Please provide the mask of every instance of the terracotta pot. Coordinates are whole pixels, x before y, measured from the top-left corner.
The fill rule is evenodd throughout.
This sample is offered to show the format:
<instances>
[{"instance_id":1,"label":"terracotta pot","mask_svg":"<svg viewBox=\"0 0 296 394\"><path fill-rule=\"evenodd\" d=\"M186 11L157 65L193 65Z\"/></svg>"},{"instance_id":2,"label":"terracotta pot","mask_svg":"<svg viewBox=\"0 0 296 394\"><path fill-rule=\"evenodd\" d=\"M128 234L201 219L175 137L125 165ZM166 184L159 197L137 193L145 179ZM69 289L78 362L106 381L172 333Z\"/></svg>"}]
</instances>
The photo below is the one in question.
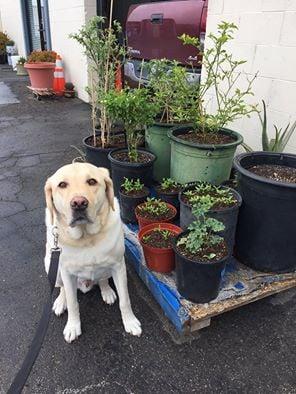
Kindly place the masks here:
<instances>
[{"instance_id":1,"label":"terracotta pot","mask_svg":"<svg viewBox=\"0 0 296 394\"><path fill-rule=\"evenodd\" d=\"M32 88L41 89L53 89L53 81L54 75L55 63L45 62L42 62L38 63L25 63L24 67L28 72L30 79Z\"/></svg>"},{"instance_id":2,"label":"terracotta pot","mask_svg":"<svg viewBox=\"0 0 296 394\"><path fill-rule=\"evenodd\" d=\"M142 242L143 237L158 228L171 231L176 235L180 234L183 230L179 227L169 223L154 223L149 225L148 225L141 229L138 234L139 240L142 246L147 266L151 270L162 273L168 273L172 271L175 267L175 257L173 247L167 248L155 248L146 244Z\"/></svg>"},{"instance_id":3,"label":"terracotta pot","mask_svg":"<svg viewBox=\"0 0 296 394\"><path fill-rule=\"evenodd\" d=\"M169 223L173 221L177 214L177 212L176 208L172 205L168 203L166 203L169 208L173 211L173 214L168 219L162 220L156 218L154 219L150 219L144 218L139 215L136 208L135 212L136 216L136 217L138 221L139 229L142 229L143 227L153 223ZM141 203L140 205L142 205Z\"/></svg>"}]
</instances>

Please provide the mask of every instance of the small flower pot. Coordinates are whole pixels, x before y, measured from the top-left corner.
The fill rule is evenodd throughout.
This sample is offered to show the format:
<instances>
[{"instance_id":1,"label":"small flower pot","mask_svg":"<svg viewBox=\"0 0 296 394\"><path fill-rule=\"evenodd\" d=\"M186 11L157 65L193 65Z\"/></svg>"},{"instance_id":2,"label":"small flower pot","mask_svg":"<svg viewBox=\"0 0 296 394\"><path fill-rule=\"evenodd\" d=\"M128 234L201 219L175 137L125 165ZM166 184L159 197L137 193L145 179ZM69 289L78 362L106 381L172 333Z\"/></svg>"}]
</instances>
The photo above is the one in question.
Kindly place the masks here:
<instances>
[{"instance_id":1,"label":"small flower pot","mask_svg":"<svg viewBox=\"0 0 296 394\"><path fill-rule=\"evenodd\" d=\"M55 67L55 63L45 62L41 62L39 63L25 63L24 67L28 72L30 78L31 86L32 88L39 89L45 89L52 90L53 88L54 71Z\"/></svg>"},{"instance_id":2,"label":"small flower pot","mask_svg":"<svg viewBox=\"0 0 296 394\"><path fill-rule=\"evenodd\" d=\"M155 223L148 225L141 229L138 234L139 240L142 246L147 266L150 270L161 273L168 273L175 269L175 258L174 254L173 247L163 248L153 247L143 242L143 237L147 236L150 233L157 229L167 230L177 235L182 231L180 227L167 223Z\"/></svg>"},{"instance_id":3,"label":"small flower pot","mask_svg":"<svg viewBox=\"0 0 296 394\"><path fill-rule=\"evenodd\" d=\"M135 213L138 223L140 229L142 229L144 226L155 223L168 223L173 222L177 214L177 210L176 209L173 205L166 203L169 208L170 208L170 212L168 216L166 218L162 219L156 217L152 219L153 218L148 218L141 216L138 207L135 209Z\"/></svg>"},{"instance_id":4,"label":"small flower pot","mask_svg":"<svg viewBox=\"0 0 296 394\"><path fill-rule=\"evenodd\" d=\"M25 68L24 69L24 64L16 64L17 75L22 76L27 76L28 74Z\"/></svg>"},{"instance_id":5,"label":"small flower pot","mask_svg":"<svg viewBox=\"0 0 296 394\"><path fill-rule=\"evenodd\" d=\"M148 187L152 185L153 179L153 166L156 159L156 156L152 153L143 149L138 149L139 155L145 155L149 160L142 162L134 162L124 161L120 159L118 155L126 155L128 150L119 148L121 149L115 149L110 152L108 156L111 163L111 171L114 188L115 195L118 196L120 188L123 182L125 177L129 179L140 179L140 182L144 184Z\"/></svg>"},{"instance_id":6,"label":"small flower pot","mask_svg":"<svg viewBox=\"0 0 296 394\"><path fill-rule=\"evenodd\" d=\"M189 231L186 231L181 233L177 236L173 247L175 252L176 270L176 280L177 288L181 296L195 303L207 303L217 297L218 295L221 282L221 278L228 256L227 255L219 260L208 262L192 260L181 254L177 246L177 243L180 238L187 235Z\"/></svg>"},{"instance_id":7,"label":"small flower pot","mask_svg":"<svg viewBox=\"0 0 296 394\"><path fill-rule=\"evenodd\" d=\"M137 223L137 219L135 213L135 209L138 205L143 203L145 202L147 197L149 196L150 192L148 188L144 187L142 191L142 192L139 193L135 195L128 195L123 192L122 188L121 188L119 193L119 197L121 212L121 217L124 223Z\"/></svg>"},{"instance_id":8,"label":"small flower pot","mask_svg":"<svg viewBox=\"0 0 296 394\"><path fill-rule=\"evenodd\" d=\"M98 167L105 167L111 171L111 166L110 161L108 158L109 153L115 149L115 148L120 146L125 147L126 145L126 141L125 132L121 130L115 129L117 130L112 131L112 136L116 137L116 141L118 138L118 146L116 143L108 147L103 148L99 146L93 146L93 135L88 136L83 139L83 145L85 150L86 156L86 161ZM99 140L101 136L101 132L99 129L96 133L96 136Z\"/></svg>"}]
</instances>

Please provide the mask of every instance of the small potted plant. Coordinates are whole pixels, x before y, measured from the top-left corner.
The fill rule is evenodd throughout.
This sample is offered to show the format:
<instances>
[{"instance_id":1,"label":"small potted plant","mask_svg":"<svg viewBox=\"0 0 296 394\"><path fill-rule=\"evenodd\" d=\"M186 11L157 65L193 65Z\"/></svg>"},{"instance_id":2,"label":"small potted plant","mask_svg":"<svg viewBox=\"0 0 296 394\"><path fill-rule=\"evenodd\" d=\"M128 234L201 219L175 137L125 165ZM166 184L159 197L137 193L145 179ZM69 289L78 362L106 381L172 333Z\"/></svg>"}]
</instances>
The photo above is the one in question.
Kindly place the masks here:
<instances>
[{"instance_id":1,"label":"small potted plant","mask_svg":"<svg viewBox=\"0 0 296 394\"><path fill-rule=\"evenodd\" d=\"M5 64L7 61L6 47L8 43L10 40L7 34L3 32L0 31L0 64Z\"/></svg>"},{"instance_id":2,"label":"small potted plant","mask_svg":"<svg viewBox=\"0 0 296 394\"><path fill-rule=\"evenodd\" d=\"M74 98L75 96L75 92L73 83L69 82L66 82L64 88L64 97L69 98Z\"/></svg>"},{"instance_id":3,"label":"small potted plant","mask_svg":"<svg viewBox=\"0 0 296 394\"><path fill-rule=\"evenodd\" d=\"M242 199L239 193L235 190L225 186L218 186L204 182L198 182L185 187L179 195L180 205L180 225L184 230L195 220L194 209L197 207L206 207L208 211L207 214L211 217L221 221L224 225L224 229L222 235L226 242L230 253L231 254L233 250L235 238L236 228L238 217L239 209L242 203Z\"/></svg>"},{"instance_id":4,"label":"small potted plant","mask_svg":"<svg viewBox=\"0 0 296 394\"><path fill-rule=\"evenodd\" d=\"M158 181L165 177L170 177L170 162L171 157L170 140L167 132L175 127L188 122L187 116L189 112L188 109L192 101L195 88L192 83L188 83L187 69L179 64L175 61L171 61L164 59L150 61L148 67L149 76L148 85L152 92L152 100L157 103L160 109L159 113L153 124L146 130L145 134L146 146L151 151L158 157L154 165L155 171L154 178Z\"/></svg>"},{"instance_id":5,"label":"small potted plant","mask_svg":"<svg viewBox=\"0 0 296 394\"><path fill-rule=\"evenodd\" d=\"M142 136L142 132L146 126L152 123L154 117L157 112L157 106L151 102L148 89L144 88L132 89L126 88L120 91L113 90L106 94L104 102L110 117L117 121L121 121L126 132L127 144L127 148L121 148L113 150L109 154L109 159L111 163L111 170L115 194L118 194L121 185L123 181L124 177L137 179L138 177L141 182L150 187L153 180L153 165L156 158L154 154L138 147L139 142Z\"/></svg>"},{"instance_id":6,"label":"small potted plant","mask_svg":"<svg viewBox=\"0 0 296 394\"><path fill-rule=\"evenodd\" d=\"M122 220L126 223L136 223L137 219L135 215L135 209L139 204L143 203L150 194L149 189L142 184L139 179L133 180L135 179L129 179L125 177L120 189L119 196L120 200L121 216Z\"/></svg>"},{"instance_id":7,"label":"small potted plant","mask_svg":"<svg viewBox=\"0 0 296 394\"><path fill-rule=\"evenodd\" d=\"M114 126L112 116L111 118L107 112L104 100L105 94L114 88L116 72L123 64L125 53L124 47L119 44L117 37L121 32L121 25L116 21L107 23L107 19L101 16L94 16L76 33L69 36L74 39L83 47L85 55L88 59L89 85L86 89L89 95L91 111L92 134L87 136L83 139L83 143L86 153L86 160L91 163L99 167L107 167L110 171L110 163L108 159L108 155L112 149L126 146L125 135L123 130L119 130ZM110 11L111 17L108 19L112 20L112 6Z\"/></svg>"},{"instance_id":8,"label":"small potted plant","mask_svg":"<svg viewBox=\"0 0 296 394\"><path fill-rule=\"evenodd\" d=\"M176 208L172 205L158 199L152 198L147 198L147 201L137 206L135 210L136 217L138 221L139 227L140 229L145 226L149 224L155 223L172 222L176 216L177 212Z\"/></svg>"},{"instance_id":9,"label":"small potted plant","mask_svg":"<svg viewBox=\"0 0 296 394\"><path fill-rule=\"evenodd\" d=\"M208 217L207 212L207 207L200 206L193 211L196 216L196 220L190 225L188 229L177 236L174 246L176 257L176 278L177 288L182 297L196 303L206 303L216 298L218 294L221 281L221 278L228 256L227 244L223 238L216 233L223 231L224 227L223 223L213 218Z\"/></svg>"},{"instance_id":10,"label":"small potted plant","mask_svg":"<svg viewBox=\"0 0 296 394\"><path fill-rule=\"evenodd\" d=\"M242 136L236 132L226 128L228 124L244 116L249 116L252 112L257 111L257 107L246 102L252 95L252 85L256 76L246 81L245 88L241 89L237 86L238 78L242 79L242 73L239 68L246 61L236 60L227 50L227 46L237 28L233 23L222 22L218 26L218 31L216 35L212 33L208 34L210 44L203 54L202 61L204 77L199 84L195 84L196 92L196 99L195 104L188 107L188 119L192 119L192 125L177 127L170 131L171 145L171 177L181 184L196 181L206 181L216 184L220 184L229 178L236 147L243 142ZM197 38L184 34L180 37L185 45L191 45L197 47L197 56L200 55L200 44ZM212 108L218 108L214 111L210 110L210 104ZM208 95L212 95L210 101Z\"/></svg>"},{"instance_id":11,"label":"small potted plant","mask_svg":"<svg viewBox=\"0 0 296 394\"><path fill-rule=\"evenodd\" d=\"M138 237L142 246L146 262L148 268L156 272L165 273L171 272L175 267L175 260L173 248L174 237L182 231L179 227L169 223L153 223L142 228L139 232Z\"/></svg>"},{"instance_id":12,"label":"small potted plant","mask_svg":"<svg viewBox=\"0 0 296 394\"><path fill-rule=\"evenodd\" d=\"M175 206L178 212L179 212L180 205L178 196L183 186L179 184L171 178L163 178L160 184L160 185L155 187L156 194L158 198Z\"/></svg>"},{"instance_id":13,"label":"small potted plant","mask_svg":"<svg viewBox=\"0 0 296 394\"><path fill-rule=\"evenodd\" d=\"M20 57L20 58L17 63L16 65L17 71L17 75L23 76L28 75L26 69L25 70L24 65L26 62L26 58L24 57Z\"/></svg>"},{"instance_id":14,"label":"small potted plant","mask_svg":"<svg viewBox=\"0 0 296 394\"><path fill-rule=\"evenodd\" d=\"M53 86L54 71L55 67L55 62L57 54L53 51L42 51L34 50L29 56L24 66L27 71L29 75L32 88L37 89L45 89L52 90Z\"/></svg>"}]
</instances>

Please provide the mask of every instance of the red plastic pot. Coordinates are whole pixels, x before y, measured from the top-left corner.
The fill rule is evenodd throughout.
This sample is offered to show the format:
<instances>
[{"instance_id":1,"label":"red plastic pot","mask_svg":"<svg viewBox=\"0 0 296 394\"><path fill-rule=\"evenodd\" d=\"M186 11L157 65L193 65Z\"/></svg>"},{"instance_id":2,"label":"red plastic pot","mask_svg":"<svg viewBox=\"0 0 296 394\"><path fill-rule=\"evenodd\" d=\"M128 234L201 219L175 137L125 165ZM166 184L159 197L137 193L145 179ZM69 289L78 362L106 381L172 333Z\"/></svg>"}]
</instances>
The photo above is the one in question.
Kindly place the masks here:
<instances>
[{"instance_id":1,"label":"red plastic pot","mask_svg":"<svg viewBox=\"0 0 296 394\"><path fill-rule=\"evenodd\" d=\"M145 226L155 223L169 223L173 221L177 214L177 212L176 208L172 205L168 203L166 203L169 208L171 208L172 211L173 209L173 214L168 219L162 220L155 218L157 219L149 219L142 217L138 214L137 209L135 210L135 214L138 221L139 229L141 229Z\"/></svg>"},{"instance_id":2,"label":"red plastic pot","mask_svg":"<svg viewBox=\"0 0 296 394\"><path fill-rule=\"evenodd\" d=\"M143 237L158 228L168 230L178 235L182 232L181 228L175 225L168 223L153 223L142 228L139 232L138 237L141 244L142 245L146 263L149 269L161 273L168 273L172 271L175 267L175 255L173 249L173 247L169 248L155 248L146 244L142 242Z\"/></svg>"},{"instance_id":3,"label":"red plastic pot","mask_svg":"<svg viewBox=\"0 0 296 394\"><path fill-rule=\"evenodd\" d=\"M24 66L28 73L30 78L32 88L41 89L52 89L53 87L53 81L54 75L55 63L45 62L41 62L39 63L25 63Z\"/></svg>"}]
</instances>

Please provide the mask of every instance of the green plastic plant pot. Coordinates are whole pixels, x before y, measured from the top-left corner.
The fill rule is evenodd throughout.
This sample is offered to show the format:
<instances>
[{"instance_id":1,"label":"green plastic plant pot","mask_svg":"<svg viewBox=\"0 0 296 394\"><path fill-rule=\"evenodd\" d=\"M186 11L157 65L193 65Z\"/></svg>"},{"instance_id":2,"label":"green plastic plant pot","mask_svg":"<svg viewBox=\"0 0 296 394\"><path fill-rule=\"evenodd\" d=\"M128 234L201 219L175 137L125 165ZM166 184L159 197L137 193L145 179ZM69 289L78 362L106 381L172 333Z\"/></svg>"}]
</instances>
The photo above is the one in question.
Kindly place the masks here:
<instances>
[{"instance_id":1,"label":"green plastic plant pot","mask_svg":"<svg viewBox=\"0 0 296 394\"><path fill-rule=\"evenodd\" d=\"M163 178L168 178L170 175L170 160L171 154L170 139L167 132L177 126L173 124L163 123L154 123L152 126L146 129L145 136L146 148L150 151L155 154L157 158L154 164L154 179L160 182Z\"/></svg>"},{"instance_id":2,"label":"green plastic plant pot","mask_svg":"<svg viewBox=\"0 0 296 394\"><path fill-rule=\"evenodd\" d=\"M220 132L235 138L235 141L225 144L214 145L200 144L194 143L177 137L188 132L193 127L188 126L176 127L168 132L171 142L171 159L170 176L177 182L182 184L190 182L200 181L204 181L216 184L220 184L224 181L229 179L232 166L233 159L237 146L243 142L243 137L238 133L228 129L223 128Z\"/></svg>"}]
</instances>

